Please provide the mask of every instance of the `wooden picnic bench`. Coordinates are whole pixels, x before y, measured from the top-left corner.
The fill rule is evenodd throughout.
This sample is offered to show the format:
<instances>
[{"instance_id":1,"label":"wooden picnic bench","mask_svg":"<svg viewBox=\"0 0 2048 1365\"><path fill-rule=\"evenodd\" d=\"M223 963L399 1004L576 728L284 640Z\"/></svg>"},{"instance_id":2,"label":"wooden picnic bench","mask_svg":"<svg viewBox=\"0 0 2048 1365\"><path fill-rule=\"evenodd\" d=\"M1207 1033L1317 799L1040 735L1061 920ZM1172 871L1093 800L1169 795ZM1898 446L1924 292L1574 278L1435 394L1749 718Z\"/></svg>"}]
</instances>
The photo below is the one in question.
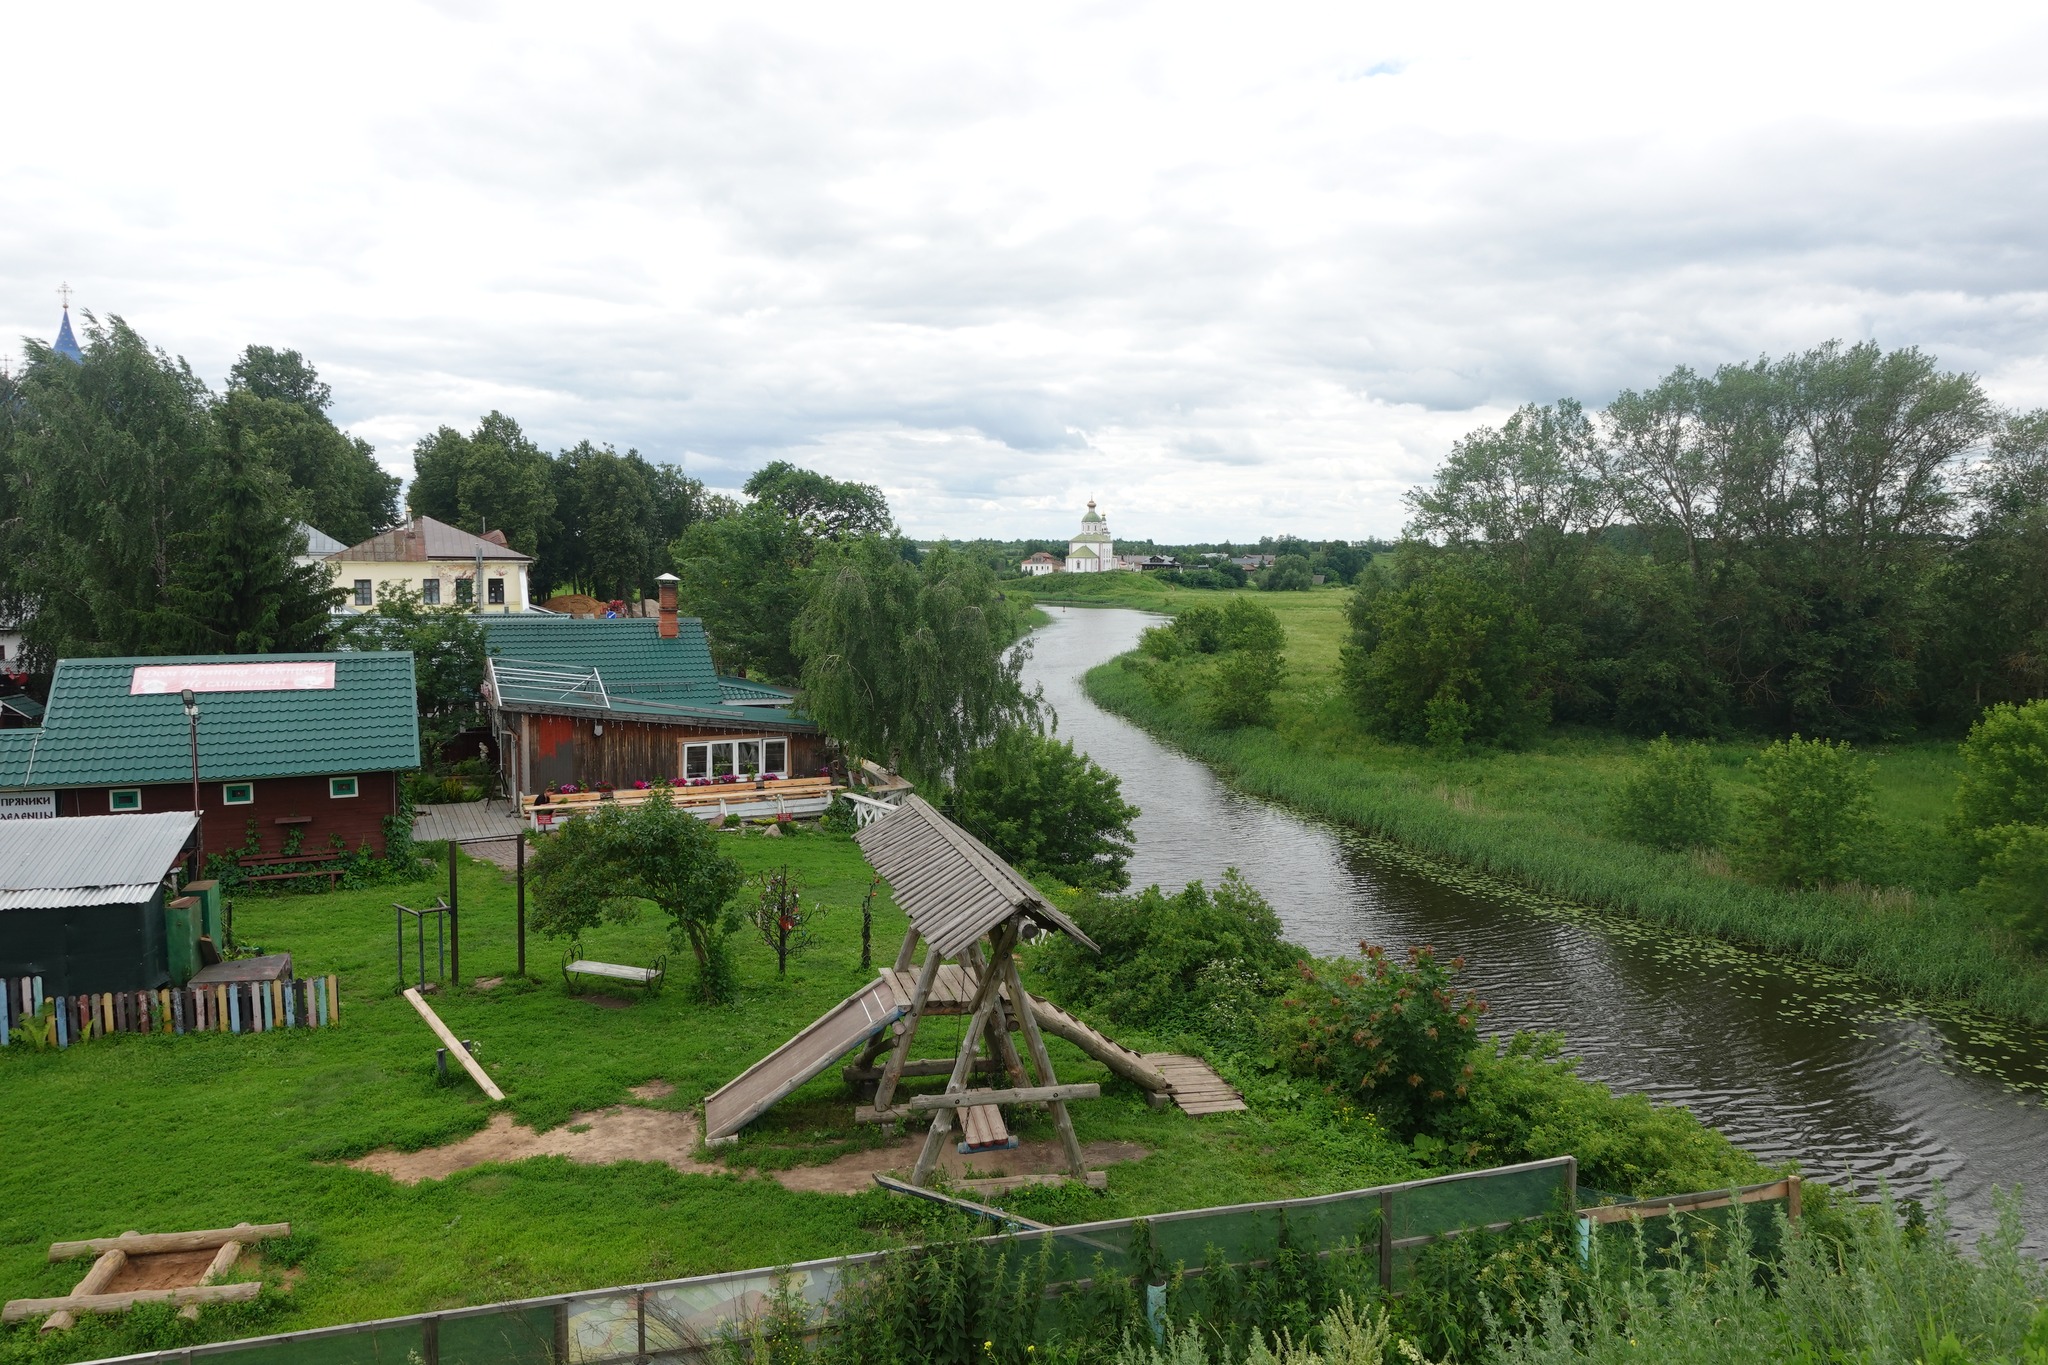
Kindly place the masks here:
<instances>
[{"instance_id":1,"label":"wooden picnic bench","mask_svg":"<svg viewBox=\"0 0 2048 1365\"><path fill-rule=\"evenodd\" d=\"M259 855L237 858L237 865L245 870L260 867L281 867L289 865L297 869L245 876L244 880L252 883L298 879L309 876L327 876L331 889L347 871L347 855L329 852L288 857Z\"/></svg>"},{"instance_id":2,"label":"wooden picnic bench","mask_svg":"<svg viewBox=\"0 0 2048 1365\"><path fill-rule=\"evenodd\" d=\"M665 979L666 955L656 958L652 965L643 967L609 963L585 959L580 941L573 941L564 959L563 972L565 983L573 989L577 987L577 976L590 976L642 987L651 996L659 993Z\"/></svg>"}]
</instances>

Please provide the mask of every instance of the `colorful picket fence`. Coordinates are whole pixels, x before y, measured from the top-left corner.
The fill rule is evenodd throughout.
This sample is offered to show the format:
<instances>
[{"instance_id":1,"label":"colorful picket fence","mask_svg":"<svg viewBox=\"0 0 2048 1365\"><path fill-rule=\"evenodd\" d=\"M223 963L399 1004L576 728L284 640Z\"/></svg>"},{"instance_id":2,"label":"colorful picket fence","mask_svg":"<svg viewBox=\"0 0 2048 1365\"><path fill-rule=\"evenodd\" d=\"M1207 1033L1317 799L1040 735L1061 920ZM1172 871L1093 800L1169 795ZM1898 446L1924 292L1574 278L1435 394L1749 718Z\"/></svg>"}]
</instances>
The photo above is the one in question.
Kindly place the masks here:
<instances>
[{"instance_id":1,"label":"colorful picket fence","mask_svg":"<svg viewBox=\"0 0 2048 1365\"><path fill-rule=\"evenodd\" d=\"M0 1047L11 1043L14 1019L39 1015L47 999L55 1001L56 1045L67 1048L73 1042L114 1033L260 1033L282 1028L330 1027L340 1021L338 978L327 976L289 980L208 985L187 988L45 997L42 977L0 978L6 1001L0 1007Z\"/></svg>"}]
</instances>

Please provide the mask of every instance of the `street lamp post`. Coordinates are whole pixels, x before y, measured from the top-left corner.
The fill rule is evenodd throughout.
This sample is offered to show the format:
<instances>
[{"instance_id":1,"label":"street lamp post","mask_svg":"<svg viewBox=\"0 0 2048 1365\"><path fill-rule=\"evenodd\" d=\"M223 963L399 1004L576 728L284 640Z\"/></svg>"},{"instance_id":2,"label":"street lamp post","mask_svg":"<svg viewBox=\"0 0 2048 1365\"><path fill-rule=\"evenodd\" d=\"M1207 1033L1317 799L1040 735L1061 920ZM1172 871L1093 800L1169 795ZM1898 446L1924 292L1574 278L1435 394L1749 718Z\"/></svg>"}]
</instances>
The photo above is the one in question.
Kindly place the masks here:
<instances>
[{"instance_id":1,"label":"street lamp post","mask_svg":"<svg viewBox=\"0 0 2048 1365\"><path fill-rule=\"evenodd\" d=\"M197 740L197 722L199 711L193 690L188 688L181 691L181 701L189 726L192 785L192 810L198 823L195 833L197 841L195 859L195 877L205 875L203 820L200 802L199 785L199 766Z\"/></svg>"}]
</instances>

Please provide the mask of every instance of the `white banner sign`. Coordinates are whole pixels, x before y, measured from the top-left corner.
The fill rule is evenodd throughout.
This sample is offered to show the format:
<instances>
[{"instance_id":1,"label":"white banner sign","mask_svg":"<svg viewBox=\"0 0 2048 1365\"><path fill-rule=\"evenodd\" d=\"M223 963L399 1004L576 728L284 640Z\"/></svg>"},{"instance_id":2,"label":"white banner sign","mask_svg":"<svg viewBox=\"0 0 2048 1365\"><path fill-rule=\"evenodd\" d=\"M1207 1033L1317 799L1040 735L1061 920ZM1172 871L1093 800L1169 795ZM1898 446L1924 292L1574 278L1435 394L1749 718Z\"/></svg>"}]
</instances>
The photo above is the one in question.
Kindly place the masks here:
<instances>
[{"instance_id":1,"label":"white banner sign","mask_svg":"<svg viewBox=\"0 0 2048 1365\"><path fill-rule=\"evenodd\" d=\"M0 820L37 819L56 818L55 791L45 790L0 792Z\"/></svg>"},{"instance_id":2,"label":"white banner sign","mask_svg":"<svg viewBox=\"0 0 2048 1365\"><path fill-rule=\"evenodd\" d=\"M130 695L176 694L188 688L196 692L231 692L335 689L335 664L331 661L300 661L277 663L174 665L150 665L137 667L132 671Z\"/></svg>"}]
</instances>

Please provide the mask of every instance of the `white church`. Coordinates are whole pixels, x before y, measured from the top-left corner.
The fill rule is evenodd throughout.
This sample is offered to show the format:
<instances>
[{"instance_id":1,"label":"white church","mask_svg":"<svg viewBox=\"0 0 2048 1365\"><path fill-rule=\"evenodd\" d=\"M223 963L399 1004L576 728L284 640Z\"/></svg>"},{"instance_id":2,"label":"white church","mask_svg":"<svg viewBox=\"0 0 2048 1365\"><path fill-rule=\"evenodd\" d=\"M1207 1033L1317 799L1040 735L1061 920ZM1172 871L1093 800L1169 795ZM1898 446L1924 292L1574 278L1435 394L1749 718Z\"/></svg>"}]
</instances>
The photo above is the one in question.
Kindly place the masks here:
<instances>
[{"instance_id":1,"label":"white church","mask_svg":"<svg viewBox=\"0 0 2048 1365\"><path fill-rule=\"evenodd\" d=\"M1063 563L1046 552L1038 552L1025 559L1019 567L1025 575L1036 576L1060 572L1078 573L1112 571L1136 567L1120 561L1114 552L1114 545L1105 520L1091 498L1083 517L1080 529L1070 540L1068 552Z\"/></svg>"}]
</instances>

